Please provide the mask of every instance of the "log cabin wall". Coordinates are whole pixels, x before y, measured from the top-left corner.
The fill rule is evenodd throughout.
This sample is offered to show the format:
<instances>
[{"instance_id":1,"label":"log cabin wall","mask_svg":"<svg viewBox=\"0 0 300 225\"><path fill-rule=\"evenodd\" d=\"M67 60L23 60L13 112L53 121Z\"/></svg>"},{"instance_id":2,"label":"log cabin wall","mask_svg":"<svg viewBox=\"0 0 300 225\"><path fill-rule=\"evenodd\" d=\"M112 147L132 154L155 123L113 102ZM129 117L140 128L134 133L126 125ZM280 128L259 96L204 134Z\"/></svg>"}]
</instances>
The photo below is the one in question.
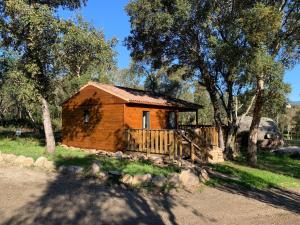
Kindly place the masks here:
<instances>
[{"instance_id":1,"label":"log cabin wall","mask_svg":"<svg viewBox=\"0 0 300 225\"><path fill-rule=\"evenodd\" d=\"M134 104L127 104L125 105L124 114L124 119L125 127L130 128L138 129L142 129L142 122L143 112L147 110L150 114L150 129L167 129L168 127L168 118L169 112L175 112L176 118L176 124L177 126L178 110L170 108L155 106L150 106Z\"/></svg>"},{"instance_id":2,"label":"log cabin wall","mask_svg":"<svg viewBox=\"0 0 300 225\"><path fill-rule=\"evenodd\" d=\"M63 104L62 117L62 143L69 146L93 149L100 149L110 151L116 151L123 147L120 146L120 142L124 137L124 100L123 100L103 91L92 86L88 86L73 96L73 97ZM84 121L87 113L88 121Z\"/></svg>"}]
</instances>

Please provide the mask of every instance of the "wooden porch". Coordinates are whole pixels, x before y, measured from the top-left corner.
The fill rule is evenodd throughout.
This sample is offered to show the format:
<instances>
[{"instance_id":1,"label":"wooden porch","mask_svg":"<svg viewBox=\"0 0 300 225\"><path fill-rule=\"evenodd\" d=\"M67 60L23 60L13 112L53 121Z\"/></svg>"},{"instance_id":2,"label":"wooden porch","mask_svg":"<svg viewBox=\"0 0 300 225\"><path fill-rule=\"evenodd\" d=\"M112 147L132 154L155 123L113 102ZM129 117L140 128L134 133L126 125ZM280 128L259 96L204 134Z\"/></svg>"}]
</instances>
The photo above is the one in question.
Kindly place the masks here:
<instances>
[{"instance_id":1,"label":"wooden porch","mask_svg":"<svg viewBox=\"0 0 300 225\"><path fill-rule=\"evenodd\" d=\"M206 148L214 146L218 146L218 134L216 128L207 126L200 127L198 126L194 131L192 135L189 134L187 130L183 129L128 129L126 133L127 139L127 151L140 152L140 153L151 154L168 155L172 159L180 159L190 157L193 162L196 157L195 151L202 152L204 156Z\"/></svg>"}]
</instances>

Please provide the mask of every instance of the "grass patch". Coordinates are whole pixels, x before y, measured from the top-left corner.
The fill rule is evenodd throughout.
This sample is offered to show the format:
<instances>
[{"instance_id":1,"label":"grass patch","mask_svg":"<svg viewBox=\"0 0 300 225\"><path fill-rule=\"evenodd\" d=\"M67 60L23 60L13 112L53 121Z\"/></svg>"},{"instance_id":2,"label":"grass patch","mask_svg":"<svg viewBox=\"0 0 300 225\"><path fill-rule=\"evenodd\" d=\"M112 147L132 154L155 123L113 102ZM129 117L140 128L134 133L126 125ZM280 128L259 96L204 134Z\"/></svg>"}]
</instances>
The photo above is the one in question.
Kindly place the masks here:
<instances>
[{"instance_id":1,"label":"grass patch","mask_svg":"<svg viewBox=\"0 0 300 225\"><path fill-rule=\"evenodd\" d=\"M208 183L208 185L227 184L235 184L247 187L253 188L264 189L272 187L291 188L300 188L300 160L293 159L287 156L277 156L272 153L264 152L260 152L258 155L258 168L252 168L246 165L245 157L240 157L237 161L231 162L227 162L220 164L210 165L215 171L221 174L221 176L214 176Z\"/></svg>"},{"instance_id":2,"label":"grass patch","mask_svg":"<svg viewBox=\"0 0 300 225\"><path fill-rule=\"evenodd\" d=\"M45 147L40 143L39 139L32 137L14 138L8 137L4 137L0 135L0 149L2 153L8 153L18 155L22 155L36 159L41 156L45 157L49 160L51 160L55 162L57 166L66 165L74 165L81 166L87 168L96 160L100 162L102 170L107 172L110 171L117 171L123 173L132 175L139 174L144 174L148 173L152 175L162 175L167 176L171 173L180 171L175 167L161 167L154 165L148 161L131 161L123 159L118 159L110 157L100 156L95 155L79 149L68 149L58 146L57 146L55 154L51 155L45 152Z\"/></svg>"},{"instance_id":3,"label":"grass patch","mask_svg":"<svg viewBox=\"0 0 300 225\"><path fill-rule=\"evenodd\" d=\"M36 160L38 157L43 156L49 159L50 160L56 160L57 158L64 157L69 157L82 158L89 154L88 153L80 150L81 149L77 149L69 150L59 146L57 146L55 155L46 154L45 147L40 145L39 141L33 138L0 138L0 149L2 153L8 153L18 155L23 155L29 157L31 157Z\"/></svg>"}]
</instances>

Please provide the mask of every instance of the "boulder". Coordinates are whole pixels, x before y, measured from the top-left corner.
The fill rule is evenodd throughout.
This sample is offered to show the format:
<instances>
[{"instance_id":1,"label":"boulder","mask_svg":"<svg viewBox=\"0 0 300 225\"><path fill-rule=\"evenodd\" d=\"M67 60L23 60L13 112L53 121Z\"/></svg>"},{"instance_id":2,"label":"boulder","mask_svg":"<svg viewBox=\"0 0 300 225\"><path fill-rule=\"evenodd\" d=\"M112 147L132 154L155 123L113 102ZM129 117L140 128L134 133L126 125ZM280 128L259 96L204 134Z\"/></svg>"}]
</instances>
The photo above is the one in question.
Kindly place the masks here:
<instances>
[{"instance_id":1,"label":"boulder","mask_svg":"<svg viewBox=\"0 0 300 225\"><path fill-rule=\"evenodd\" d=\"M59 165L58 172L61 173L66 173L67 171L67 167L65 165L61 165L60 167Z\"/></svg>"},{"instance_id":2,"label":"boulder","mask_svg":"<svg viewBox=\"0 0 300 225\"><path fill-rule=\"evenodd\" d=\"M17 156L12 154L1 154L3 159L3 161L10 163L12 163L16 160Z\"/></svg>"},{"instance_id":3,"label":"boulder","mask_svg":"<svg viewBox=\"0 0 300 225\"><path fill-rule=\"evenodd\" d=\"M99 178L104 181L106 181L109 177L107 173L105 172L98 172L100 173L96 176Z\"/></svg>"},{"instance_id":4,"label":"boulder","mask_svg":"<svg viewBox=\"0 0 300 225\"><path fill-rule=\"evenodd\" d=\"M100 165L98 163L94 162L91 166L91 170L90 171L93 176L97 175L100 171L101 169Z\"/></svg>"},{"instance_id":5,"label":"boulder","mask_svg":"<svg viewBox=\"0 0 300 225\"><path fill-rule=\"evenodd\" d=\"M119 171L115 171L117 170L113 171L109 171L108 173L113 176L117 176L117 177L122 175L123 174Z\"/></svg>"},{"instance_id":6,"label":"boulder","mask_svg":"<svg viewBox=\"0 0 300 225\"><path fill-rule=\"evenodd\" d=\"M139 154L136 156L138 160L144 161L148 160L148 156L144 154Z\"/></svg>"},{"instance_id":7,"label":"boulder","mask_svg":"<svg viewBox=\"0 0 300 225\"><path fill-rule=\"evenodd\" d=\"M43 157L40 157L34 162L34 166L37 167L38 167L42 169L50 171L54 171L56 168L55 163L53 161L49 161L47 158Z\"/></svg>"},{"instance_id":8,"label":"boulder","mask_svg":"<svg viewBox=\"0 0 300 225\"><path fill-rule=\"evenodd\" d=\"M199 178L201 182L205 182L209 180L210 179L208 173L205 169L203 169L200 171Z\"/></svg>"},{"instance_id":9,"label":"boulder","mask_svg":"<svg viewBox=\"0 0 300 225\"><path fill-rule=\"evenodd\" d=\"M114 154L117 159L122 159L123 153L124 152L118 151L116 152L114 153L116 154Z\"/></svg>"},{"instance_id":10,"label":"boulder","mask_svg":"<svg viewBox=\"0 0 300 225\"><path fill-rule=\"evenodd\" d=\"M189 189L195 188L195 187L199 186L199 180L198 176L189 169L188 170L184 170L180 173L179 178L181 184L185 187Z\"/></svg>"},{"instance_id":11,"label":"boulder","mask_svg":"<svg viewBox=\"0 0 300 225\"><path fill-rule=\"evenodd\" d=\"M152 181L150 182L152 182L154 186L162 188L160 187L163 187L167 182L167 178L164 176L161 175L153 177Z\"/></svg>"},{"instance_id":12,"label":"boulder","mask_svg":"<svg viewBox=\"0 0 300 225\"><path fill-rule=\"evenodd\" d=\"M142 184L147 183L151 181L152 175L150 174L144 174L142 175L134 175L132 178L131 184L134 186L137 186Z\"/></svg>"},{"instance_id":13,"label":"boulder","mask_svg":"<svg viewBox=\"0 0 300 225\"><path fill-rule=\"evenodd\" d=\"M72 166L68 166L67 169L67 173L71 175L81 175L83 172L83 168L80 166L76 166L70 165Z\"/></svg>"},{"instance_id":14,"label":"boulder","mask_svg":"<svg viewBox=\"0 0 300 225\"><path fill-rule=\"evenodd\" d=\"M34 166L38 167L43 168L45 162L48 161L47 158L43 157L40 157L35 161Z\"/></svg>"},{"instance_id":15,"label":"boulder","mask_svg":"<svg viewBox=\"0 0 300 225\"><path fill-rule=\"evenodd\" d=\"M300 156L300 147L296 146L291 146L287 147L282 147L276 150L272 151L275 154L281 155L285 155Z\"/></svg>"},{"instance_id":16,"label":"boulder","mask_svg":"<svg viewBox=\"0 0 300 225\"><path fill-rule=\"evenodd\" d=\"M22 156L18 156L15 160L14 163L20 166L25 167L29 167L33 166L34 162L33 158L29 157L27 157L20 155Z\"/></svg>"},{"instance_id":17,"label":"boulder","mask_svg":"<svg viewBox=\"0 0 300 225\"><path fill-rule=\"evenodd\" d=\"M163 164L163 158L159 156L149 156L148 159L155 164Z\"/></svg>"},{"instance_id":18,"label":"boulder","mask_svg":"<svg viewBox=\"0 0 300 225\"><path fill-rule=\"evenodd\" d=\"M181 183L180 181L179 174L175 173L174 173L170 175L169 178L169 184L175 187L179 187Z\"/></svg>"},{"instance_id":19,"label":"boulder","mask_svg":"<svg viewBox=\"0 0 300 225\"><path fill-rule=\"evenodd\" d=\"M56 166L54 162L52 161L51 161L48 160L44 162L43 168L46 170L51 171L55 171L56 170Z\"/></svg>"},{"instance_id":20,"label":"boulder","mask_svg":"<svg viewBox=\"0 0 300 225\"><path fill-rule=\"evenodd\" d=\"M129 175L130 174L126 174L121 178L121 182L127 185L131 185L132 183L133 176Z\"/></svg>"}]
</instances>

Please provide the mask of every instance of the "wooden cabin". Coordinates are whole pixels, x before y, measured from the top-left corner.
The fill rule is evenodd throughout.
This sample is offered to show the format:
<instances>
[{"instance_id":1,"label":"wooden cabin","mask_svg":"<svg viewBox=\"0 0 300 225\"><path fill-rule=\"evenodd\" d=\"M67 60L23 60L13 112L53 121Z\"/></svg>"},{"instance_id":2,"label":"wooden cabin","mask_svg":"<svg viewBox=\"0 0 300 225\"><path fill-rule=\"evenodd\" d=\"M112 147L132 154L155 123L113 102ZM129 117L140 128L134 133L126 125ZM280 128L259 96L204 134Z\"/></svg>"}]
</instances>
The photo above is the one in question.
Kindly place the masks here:
<instances>
[{"instance_id":1,"label":"wooden cabin","mask_svg":"<svg viewBox=\"0 0 300 225\"><path fill-rule=\"evenodd\" d=\"M190 111L197 113L200 105L182 100L154 94L150 92L94 82L90 82L82 87L80 91L67 100L62 105L62 142L64 145L91 149L97 149L109 151L113 151L126 150L128 143L126 133L129 129L145 131L150 130L155 131L167 129L176 129L178 126L178 113Z\"/></svg>"}]
</instances>

